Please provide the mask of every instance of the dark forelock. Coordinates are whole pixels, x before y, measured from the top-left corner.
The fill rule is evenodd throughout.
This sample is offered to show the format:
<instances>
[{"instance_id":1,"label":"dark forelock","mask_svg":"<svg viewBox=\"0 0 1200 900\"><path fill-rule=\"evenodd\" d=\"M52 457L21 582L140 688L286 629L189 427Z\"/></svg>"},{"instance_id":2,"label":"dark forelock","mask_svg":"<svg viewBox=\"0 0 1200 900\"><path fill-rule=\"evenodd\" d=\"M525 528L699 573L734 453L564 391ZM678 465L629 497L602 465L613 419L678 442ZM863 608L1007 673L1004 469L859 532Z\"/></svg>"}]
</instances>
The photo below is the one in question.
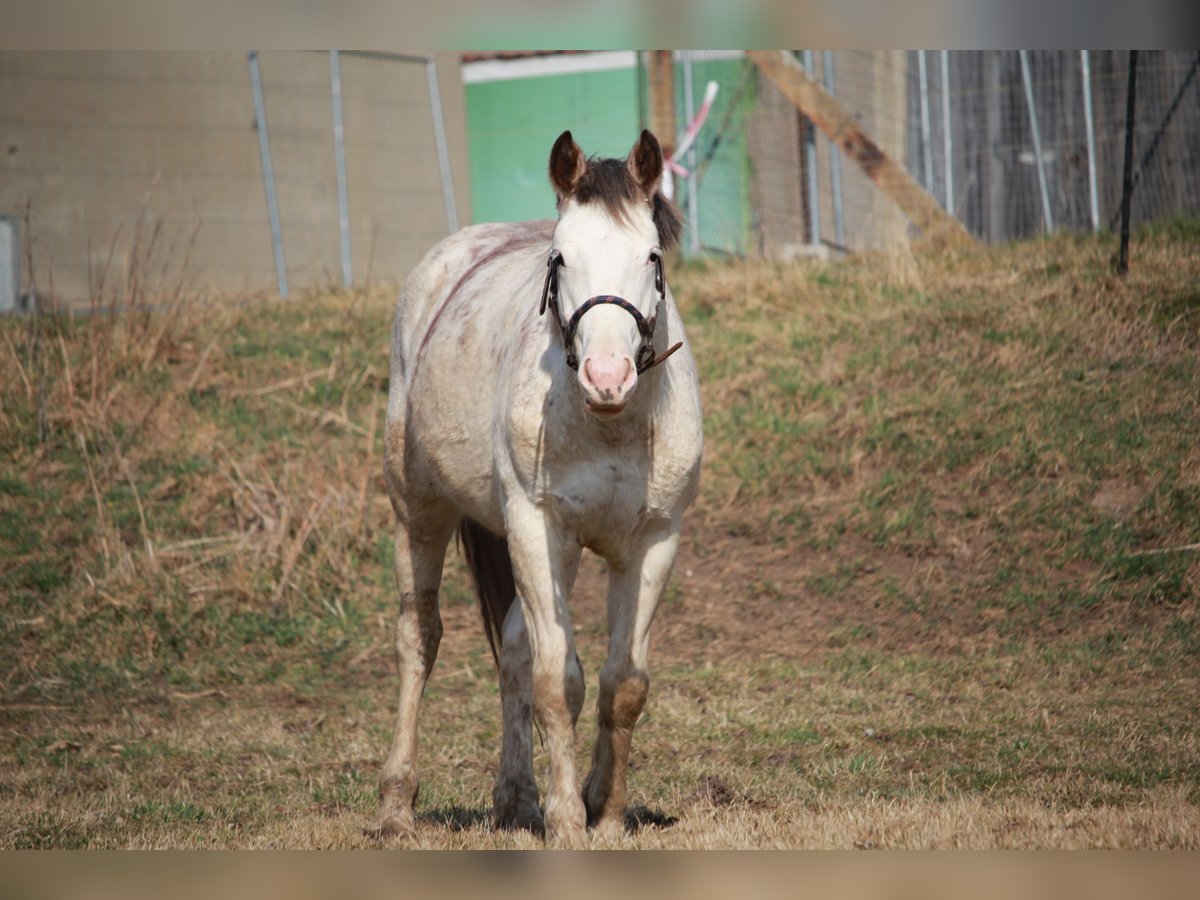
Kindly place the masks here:
<instances>
[{"instance_id":1,"label":"dark forelock","mask_svg":"<svg viewBox=\"0 0 1200 900\"><path fill-rule=\"evenodd\" d=\"M641 190L623 160L591 157L588 161L586 171L579 179L570 196L582 205L599 204L617 222L628 222L630 209L644 200ZM651 201L652 215L658 234L659 246L666 251L677 245L682 228L682 216L676 207L658 190Z\"/></svg>"}]
</instances>

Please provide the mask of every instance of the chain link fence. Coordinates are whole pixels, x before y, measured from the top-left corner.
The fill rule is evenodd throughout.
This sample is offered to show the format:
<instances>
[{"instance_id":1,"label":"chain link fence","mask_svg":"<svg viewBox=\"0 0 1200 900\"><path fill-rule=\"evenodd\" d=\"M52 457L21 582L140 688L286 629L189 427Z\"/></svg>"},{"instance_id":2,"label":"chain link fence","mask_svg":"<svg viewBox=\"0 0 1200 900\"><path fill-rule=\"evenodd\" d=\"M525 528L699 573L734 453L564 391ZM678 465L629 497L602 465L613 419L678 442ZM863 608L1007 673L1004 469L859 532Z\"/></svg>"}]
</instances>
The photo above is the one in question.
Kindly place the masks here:
<instances>
[{"instance_id":1,"label":"chain link fence","mask_svg":"<svg viewBox=\"0 0 1200 900\"><path fill-rule=\"evenodd\" d=\"M996 243L1063 230L1113 229L1121 202L1128 53L1124 51L819 51L796 52L809 74L852 112L860 127L977 238ZM853 251L893 246L911 238L912 226L886 194L838 150L744 57L735 67L725 63L720 99L696 144L694 174L676 193L697 230L687 248L690 252L759 253L788 256L821 248ZM1133 223L1200 214L1200 54L1193 51L1151 51L1139 57L1135 134ZM704 54L677 53L677 119L682 132L710 74L704 70Z\"/></svg>"}]
</instances>

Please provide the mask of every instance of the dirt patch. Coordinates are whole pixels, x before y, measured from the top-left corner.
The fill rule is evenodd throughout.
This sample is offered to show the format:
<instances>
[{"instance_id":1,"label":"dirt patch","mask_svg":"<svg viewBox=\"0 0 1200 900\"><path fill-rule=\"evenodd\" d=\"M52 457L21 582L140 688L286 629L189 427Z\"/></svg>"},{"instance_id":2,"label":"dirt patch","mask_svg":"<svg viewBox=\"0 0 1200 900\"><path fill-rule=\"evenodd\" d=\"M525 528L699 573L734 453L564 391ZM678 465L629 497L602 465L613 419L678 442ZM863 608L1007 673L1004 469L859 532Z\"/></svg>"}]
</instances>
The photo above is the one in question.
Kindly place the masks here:
<instances>
[{"instance_id":1,"label":"dirt patch","mask_svg":"<svg viewBox=\"0 0 1200 900\"><path fill-rule=\"evenodd\" d=\"M703 663L731 659L759 660L772 657L788 660L817 659L852 642L899 650L954 654L979 650L998 642L995 617L972 605L904 609L890 598L898 584L917 594L932 581L976 577L965 562L949 555L917 560L847 539L836 550L818 552L767 543L752 537L730 535L722 525L702 523L694 529L685 524L686 539L681 546L671 585L659 608L652 630L655 665L667 662ZM607 587L607 569L601 560L589 558L581 568L571 601L577 631L606 634L604 606Z\"/></svg>"},{"instance_id":2,"label":"dirt patch","mask_svg":"<svg viewBox=\"0 0 1200 900\"><path fill-rule=\"evenodd\" d=\"M695 789L685 800L687 804L723 808L737 805L756 806L756 802L747 795L731 787L719 777L710 775L702 779Z\"/></svg>"},{"instance_id":3,"label":"dirt patch","mask_svg":"<svg viewBox=\"0 0 1200 900\"><path fill-rule=\"evenodd\" d=\"M1101 483L1092 500L1092 504L1095 509L1119 519L1125 519L1139 507L1148 492L1141 486L1117 479L1109 479Z\"/></svg>"}]
</instances>

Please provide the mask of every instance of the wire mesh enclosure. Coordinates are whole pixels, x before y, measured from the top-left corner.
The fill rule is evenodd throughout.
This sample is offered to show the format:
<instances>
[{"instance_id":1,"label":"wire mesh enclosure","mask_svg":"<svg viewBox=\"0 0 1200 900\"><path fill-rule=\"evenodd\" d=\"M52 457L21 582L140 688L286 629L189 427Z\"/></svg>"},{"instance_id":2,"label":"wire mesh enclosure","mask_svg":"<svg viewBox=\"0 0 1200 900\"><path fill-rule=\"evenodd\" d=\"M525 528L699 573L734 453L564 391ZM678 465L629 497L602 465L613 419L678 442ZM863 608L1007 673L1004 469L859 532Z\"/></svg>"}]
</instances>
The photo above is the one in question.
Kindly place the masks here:
<instances>
[{"instance_id":1,"label":"wire mesh enclosure","mask_svg":"<svg viewBox=\"0 0 1200 900\"><path fill-rule=\"evenodd\" d=\"M992 243L1062 230L1112 229L1119 215L1128 53L1121 51L797 51L797 57L809 74L853 114L860 128L976 237ZM698 143L696 174L679 192L682 203L694 205L703 240L691 250L786 255L821 246L849 250L885 247L909 239L912 226L885 193L837 150L747 58L725 72L726 115L714 115ZM1135 129L1133 222L1200 214L1200 54L1190 51L1153 51L1141 54ZM681 131L690 116L685 98L703 89L704 75L685 51L679 55L676 121ZM713 166L738 156L745 175L740 190L730 193L728 176L714 185ZM744 222L741 233L711 234L703 222Z\"/></svg>"}]
</instances>

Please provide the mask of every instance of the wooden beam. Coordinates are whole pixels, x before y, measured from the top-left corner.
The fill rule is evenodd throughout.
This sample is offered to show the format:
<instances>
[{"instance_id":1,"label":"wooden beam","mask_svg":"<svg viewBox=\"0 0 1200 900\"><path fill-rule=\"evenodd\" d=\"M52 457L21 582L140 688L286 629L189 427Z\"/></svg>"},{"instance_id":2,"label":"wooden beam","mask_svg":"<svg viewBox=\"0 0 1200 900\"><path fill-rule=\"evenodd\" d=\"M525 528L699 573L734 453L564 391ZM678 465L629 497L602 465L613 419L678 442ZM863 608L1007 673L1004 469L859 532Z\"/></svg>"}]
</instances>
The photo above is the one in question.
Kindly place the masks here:
<instances>
[{"instance_id":1,"label":"wooden beam","mask_svg":"<svg viewBox=\"0 0 1200 900\"><path fill-rule=\"evenodd\" d=\"M863 170L930 239L951 244L970 244L973 239L960 222L946 211L899 165L890 158L863 130L852 111L812 80L788 51L768 50L764 51L748 51L748 57L812 123Z\"/></svg>"},{"instance_id":2,"label":"wooden beam","mask_svg":"<svg viewBox=\"0 0 1200 900\"><path fill-rule=\"evenodd\" d=\"M673 53L669 50L648 51L649 115L649 127L660 143L665 158L670 156L674 153L676 124L675 112L674 68Z\"/></svg>"}]
</instances>

